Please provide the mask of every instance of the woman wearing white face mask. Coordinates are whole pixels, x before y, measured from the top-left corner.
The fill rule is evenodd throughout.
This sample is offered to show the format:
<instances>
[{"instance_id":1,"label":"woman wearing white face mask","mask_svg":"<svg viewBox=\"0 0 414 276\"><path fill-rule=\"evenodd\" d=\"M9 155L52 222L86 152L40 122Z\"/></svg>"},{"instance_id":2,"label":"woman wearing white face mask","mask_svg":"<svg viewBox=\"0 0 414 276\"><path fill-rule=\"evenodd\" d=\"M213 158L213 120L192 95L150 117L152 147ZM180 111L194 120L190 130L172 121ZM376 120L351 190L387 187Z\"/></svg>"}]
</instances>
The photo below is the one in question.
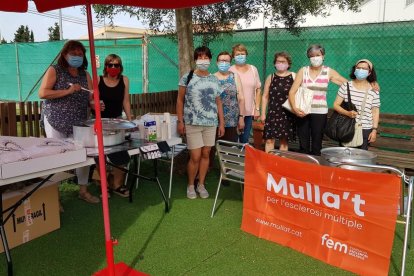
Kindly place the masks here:
<instances>
[{"instance_id":1,"label":"woman wearing white face mask","mask_svg":"<svg viewBox=\"0 0 414 276\"><path fill-rule=\"evenodd\" d=\"M287 100L289 91L295 78L295 73L289 71L292 61L290 55L286 52L277 52L274 57L274 64L276 69L275 73L268 76L265 82L261 105L261 121L265 123L263 137L265 140L265 151L268 152L273 149L274 149L275 139L279 139L280 143L279 149L286 151L288 150L288 140L296 140L296 116L283 108L282 104Z\"/></svg>"},{"instance_id":2,"label":"woman wearing white face mask","mask_svg":"<svg viewBox=\"0 0 414 276\"><path fill-rule=\"evenodd\" d=\"M212 56L209 48L202 46L194 50L194 58L197 68L193 71L184 75L179 82L179 88L176 107L177 109L177 129L180 134L186 134L187 144L190 154L190 158L187 171L188 175L187 198L192 199L197 198L197 193L203 198L207 198L209 195L205 187L205 179L209 165L209 156L211 148L215 144L216 131L218 125L218 137L224 136L224 119L222 105L220 97L222 90L219 84L217 77L209 73L208 70ZM198 185L196 188L194 182L198 171L199 179Z\"/></svg>"},{"instance_id":3,"label":"woman wearing white face mask","mask_svg":"<svg viewBox=\"0 0 414 276\"><path fill-rule=\"evenodd\" d=\"M245 112L240 115L244 115L244 120L245 124L244 131L239 136L239 141L242 143L247 143L249 139L252 126L253 118L258 119L260 115L261 83L257 68L254 66L246 63L248 53L246 47L242 44L236 44L232 49L232 55L235 61L235 65L232 65L229 70L239 75L243 89L243 91L245 102Z\"/></svg>"},{"instance_id":4,"label":"woman wearing white face mask","mask_svg":"<svg viewBox=\"0 0 414 276\"><path fill-rule=\"evenodd\" d=\"M327 94L328 86L329 82L333 82L338 85L348 81L333 69L323 65L325 53L325 49L320 45L315 44L310 46L307 50L307 55L310 62L310 66L303 67L298 72L294 82L289 92L289 100L294 113L298 116L297 121L297 129L300 146L300 152L308 154L319 155L322 147L322 141L328 113ZM314 92L310 114L306 114L295 106L295 94L302 83L309 89Z\"/></svg>"},{"instance_id":5,"label":"woman wearing white face mask","mask_svg":"<svg viewBox=\"0 0 414 276\"><path fill-rule=\"evenodd\" d=\"M366 59L360 59L351 69L350 77L352 80L349 84L350 94L352 103L357 107L357 112L353 111L348 111L342 108L341 105L343 101L348 102L347 91L347 85L342 83L334 103L334 109L339 113L361 121L363 132L363 143L360 149L368 150L368 143L376 141L378 124L379 122L379 115L380 101L379 92L374 90L371 85L371 83L376 83L377 79L373 63ZM362 112L362 105L364 105L364 112ZM361 114L363 118L358 118ZM365 98L365 103L363 103Z\"/></svg>"}]
</instances>

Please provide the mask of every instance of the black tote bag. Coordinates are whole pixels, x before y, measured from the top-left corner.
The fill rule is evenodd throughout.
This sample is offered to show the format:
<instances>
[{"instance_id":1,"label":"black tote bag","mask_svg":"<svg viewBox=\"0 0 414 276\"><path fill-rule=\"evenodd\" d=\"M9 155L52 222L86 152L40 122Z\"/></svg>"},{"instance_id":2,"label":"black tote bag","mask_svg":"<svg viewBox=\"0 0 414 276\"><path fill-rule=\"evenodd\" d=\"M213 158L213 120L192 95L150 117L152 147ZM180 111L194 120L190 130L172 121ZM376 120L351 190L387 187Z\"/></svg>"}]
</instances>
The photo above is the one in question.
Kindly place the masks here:
<instances>
[{"instance_id":1,"label":"black tote bag","mask_svg":"<svg viewBox=\"0 0 414 276\"><path fill-rule=\"evenodd\" d=\"M325 130L325 134L331 139L342 143L351 141L354 135L356 119L355 118L351 118L345 115L340 114L337 112L335 110L329 119ZM348 102L343 101L341 104L341 107L346 110L350 111L352 110L357 111L356 107L352 102L350 93L349 82L347 82L347 90Z\"/></svg>"}]
</instances>

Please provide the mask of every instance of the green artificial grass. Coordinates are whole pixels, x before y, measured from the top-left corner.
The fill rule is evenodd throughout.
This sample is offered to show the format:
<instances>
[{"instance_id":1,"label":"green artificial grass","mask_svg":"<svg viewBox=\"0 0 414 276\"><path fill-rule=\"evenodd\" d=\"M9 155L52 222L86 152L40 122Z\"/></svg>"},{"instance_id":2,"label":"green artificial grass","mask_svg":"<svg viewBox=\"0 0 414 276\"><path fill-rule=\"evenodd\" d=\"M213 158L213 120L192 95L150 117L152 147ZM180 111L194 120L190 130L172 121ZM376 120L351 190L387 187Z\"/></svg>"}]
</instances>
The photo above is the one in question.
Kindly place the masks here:
<instances>
[{"instance_id":1,"label":"green artificial grass","mask_svg":"<svg viewBox=\"0 0 414 276\"><path fill-rule=\"evenodd\" d=\"M214 170L209 173L206 183L211 198L190 200L186 198L186 177L175 175L172 194L172 209L168 214L164 214L164 204L155 183L140 180L139 188L134 193L134 203L129 203L127 199L113 195L109 198L112 236L118 239L119 244L114 247L115 262L123 262L137 270L153 275L350 275L351 273L337 268L283 246L256 237L240 230L242 211L242 198L239 184L233 183L229 186L222 187L218 209L214 218L209 218L218 181L218 170ZM77 185L65 183L60 186L61 199L65 210L61 215L61 228L55 231L11 250L15 275L61 275L90 275L106 267L102 206L89 204L77 198L78 189ZM394 248L389 271L390 275L399 275L403 232L403 225L397 225ZM406 275L414 275L413 251L408 256ZM168 174L166 168L161 168L160 179L167 193ZM0 275L7 275L4 252L0 261ZM149 162L142 166L148 174L151 170ZM99 187L92 185L90 190L99 195Z\"/></svg>"}]
</instances>

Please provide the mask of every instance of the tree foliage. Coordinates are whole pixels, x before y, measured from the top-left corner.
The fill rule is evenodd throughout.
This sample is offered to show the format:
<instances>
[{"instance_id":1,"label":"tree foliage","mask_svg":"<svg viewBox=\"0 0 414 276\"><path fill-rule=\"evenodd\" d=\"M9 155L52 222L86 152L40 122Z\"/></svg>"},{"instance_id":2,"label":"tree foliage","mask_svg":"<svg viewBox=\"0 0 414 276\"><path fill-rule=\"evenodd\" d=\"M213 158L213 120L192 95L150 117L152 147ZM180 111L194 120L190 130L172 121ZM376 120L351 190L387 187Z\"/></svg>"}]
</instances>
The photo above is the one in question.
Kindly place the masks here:
<instances>
[{"instance_id":1,"label":"tree foliage","mask_svg":"<svg viewBox=\"0 0 414 276\"><path fill-rule=\"evenodd\" d=\"M202 26L202 28L195 28L194 34L201 34L206 37L206 42L210 39L214 39L215 33L223 31L232 32L226 27L236 23L241 19L249 24L256 19L260 13L264 13L265 18L270 19L271 26L276 27L283 25L291 31L295 33L299 31L299 24L305 21L305 15L318 15L325 16L329 14L329 10L332 6L336 6L343 10L348 10L357 11L360 4L361 0L232 0L211 5L192 8L192 15L194 26ZM128 14L133 17L148 25L151 30L170 34L175 32L175 14L173 10L169 10L151 9L125 6L105 5L93 5L98 18L109 18L111 21L115 14L120 13ZM237 25L238 29L242 26Z\"/></svg>"},{"instance_id":2,"label":"tree foliage","mask_svg":"<svg viewBox=\"0 0 414 276\"><path fill-rule=\"evenodd\" d=\"M3 38L1 38L0 44L5 44L8 42Z\"/></svg>"},{"instance_id":3,"label":"tree foliage","mask_svg":"<svg viewBox=\"0 0 414 276\"><path fill-rule=\"evenodd\" d=\"M49 41L59 41L60 39L60 28L58 23L56 22L55 22L54 26L49 27L48 30Z\"/></svg>"},{"instance_id":4,"label":"tree foliage","mask_svg":"<svg viewBox=\"0 0 414 276\"><path fill-rule=\"evenodd\" d=\"M15 35L14 36L14 42L34 42L34 35L32 29L30 32L27 25L25 26L21 25L16 31Z\"/></svg>"}]
</instances>

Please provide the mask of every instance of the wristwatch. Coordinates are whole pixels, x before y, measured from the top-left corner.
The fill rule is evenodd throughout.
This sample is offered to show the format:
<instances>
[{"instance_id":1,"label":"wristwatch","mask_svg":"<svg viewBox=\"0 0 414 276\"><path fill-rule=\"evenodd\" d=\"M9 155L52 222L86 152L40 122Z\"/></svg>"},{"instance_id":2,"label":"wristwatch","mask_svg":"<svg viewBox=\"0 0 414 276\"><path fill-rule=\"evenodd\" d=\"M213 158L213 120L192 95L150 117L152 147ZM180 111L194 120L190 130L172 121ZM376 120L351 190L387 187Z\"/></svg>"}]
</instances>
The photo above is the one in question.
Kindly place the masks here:
<instances>
[{"instance_id":1,"label":"wristwatch","mask_svg":"<svg viewBox=\"0 0 414 276\"><path fill-rule=\"evenodd\" d=\"M239 118L244 118L244 115L239 115Z\"/></svg>"},{"instance_id":2,"label":"wristwatch","mask_svg":"<svg viewBox=\"0 0 414 276\"><path fill-rule=\"evenodd\" d=\"M255 108L256 111L260 111L260 108Z\"/></svg>"}]
</instances>

